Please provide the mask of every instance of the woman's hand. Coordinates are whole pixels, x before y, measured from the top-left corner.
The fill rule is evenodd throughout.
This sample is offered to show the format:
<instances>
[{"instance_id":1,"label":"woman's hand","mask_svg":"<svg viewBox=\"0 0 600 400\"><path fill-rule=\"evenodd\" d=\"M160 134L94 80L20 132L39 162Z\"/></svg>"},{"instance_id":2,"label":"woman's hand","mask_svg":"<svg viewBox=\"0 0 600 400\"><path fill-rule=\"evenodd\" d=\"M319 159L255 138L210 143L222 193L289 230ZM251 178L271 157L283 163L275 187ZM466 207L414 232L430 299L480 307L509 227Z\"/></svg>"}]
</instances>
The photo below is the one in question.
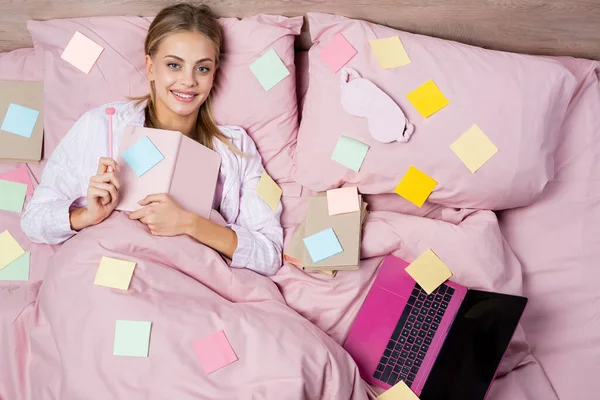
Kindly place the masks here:
<instances>
[{"instance_id":1,"label":"woman's hand","mask_svg":"<svg viewBox=\"0 0 600 400\"><path fill-rule=\"evenodd\" d=\"M145 207L130 214L129 218L133 220L138 220L147 226L152 234L158 236L174 236L188 233L194 221L193 214L183 209L167 194L154 194L148 196L138 203Z\"/></svg>"},{"instance_id":2,"label":"woman's hand","mask_svg":"<svg viewBox=\"0 0 600 400\"><path fill-rule=\"evenodd\" d=\"M108 158L99 158L97 175L93 176L90 180L87 192L87 209L85 213L85 218L88 226L98 224L108 217L114 210L118 204L119 198L120 183L117 176L119 169L115 160ZM113 172L108 172L110 166Z\"/></svg>"}]
</instances>

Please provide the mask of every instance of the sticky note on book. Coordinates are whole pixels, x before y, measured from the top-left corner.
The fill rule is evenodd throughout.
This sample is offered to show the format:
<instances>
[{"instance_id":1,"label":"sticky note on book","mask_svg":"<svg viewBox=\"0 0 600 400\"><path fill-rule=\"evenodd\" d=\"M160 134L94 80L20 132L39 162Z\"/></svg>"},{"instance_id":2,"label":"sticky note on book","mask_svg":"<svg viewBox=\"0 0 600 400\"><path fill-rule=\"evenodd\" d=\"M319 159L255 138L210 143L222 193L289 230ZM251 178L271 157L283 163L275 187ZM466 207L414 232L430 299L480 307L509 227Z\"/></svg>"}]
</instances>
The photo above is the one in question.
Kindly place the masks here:
<instances>
[{"instance_id":1,"label":"sticky note on book","mask_svg":"<svg viewBox=\"0 0 600 400\"><path fill-rule=\"evenodd\" d=\"M327 194L328 211L330 216L360 211L360 207L357 187L346 187L343 188L328 190L326 196Z\"/></svg>"},{"instance_id":2,"label":"sticky note on book","mask_svg":"<svg viewBox=\"0 0 600 400\"><path fill-rule=\"evenodd\" d=\"M16 104L11 103L3 120L0 130L8 132L27 138L31 138L35 126L39 115L39 111Z\"/></svg>"},{"instance_id":3,"label":"sticky note on book","mask_svg":"<svg viewBox=\"0 0 600 400\"><path fill-rule=\"evenodd\" d=\"M264 171L258 183L256 190L259 196L274 210L276 210L282 195L282 190L270 176Z\"/></svg>"},{"instance_id":4,"label":"sticky note on book","mask_svg":"<svg viewBox=\"0 0 600 400\"><path fill-rule=\"evenodd\" d=\"M420 400L412 391L403 381L399 381L399 382L387 391L377 397L377 400Z\"/></svg>"},{"instance_id":5,"label":"sticky note on book","mask_svg":"<svg viewBox=\"0 0 600 400\"><path fill-rule=\"evenodd\" d=\"M146 135L137 142L125 150L121 155L123 158L136 174L139 178L141 176L151 169L157 164L164 159L163 155Z\"/></svg>"},{"instance_id":6,"label":"sticky note on book","mask_svg":"<svg viewBox=\"0 0 600 400\"><path fill-rule=\"evenodd\" d=\"M26 184L3 180L0 180L0 210L18 213L21 213L25 199L28 186Z\"/></svg>"},{"instance_id":7,"label":"sticky note on book","mask_svg":"<svg viewBox=\"0 0 600 400\"><path fill-rule=\"evenodd\" d=\"M338 140L331 158L335 161L358 173L369 149L369 146L354 139L342 135Z\"/></svg>"},{"instance_id":8,"label":"sticky note on book","mask_svg":"<svg viewBox=\"0 0 600 400\"><path fill-rule=\"evenodd\" d=\"M389 69L410 64L411 61L399 37L395 35L395 37L386 38L382 39L370 40L371 47L382 69Z\"/></svg>"},{"instance_id":9,"label":"sticky note on book","mask_svg":"<svg viewBox=\"0 0 600 400\"><path fill-rule=\"evenodd\" d=\"M136 264L136 263L108 257L102 257L95 279L94 284L101 286L109 287L124 290L128 290L130 283Z\"/></svg>"},{"instance_id":10,"label":"sticky note on book","mask_svg":"<svg viewBox=\"0 0 600 400\"><path fill-rule=\"evenodd\" d=\"M265 91L268 91L290 74L290 72L274 50L271 49L249 66L251 70Z\"/></svg>"},{"instance_id":11,"label":"sticky note on book","mask_svg":"<svg viewBox=\"0 0 600 400\"><path fill-rule=\"evenodd\" d=\"M465 132L460 138L450 145L451 149L457 156L469 169L473 174L495 155L498 151L498 149L487 136L477 125L473 125L470 129Z\"/></svg>"},{"instance_id":12,"label":"sticky note on book","mask_svg":"<svg viewBox=\"0 0 600 400\"><path fill-rule=\"evenodd\" d=\"M104 49L104 48L93 41L78 31L77 30L62 53L61 58L86 74L88 74Z\"/></svg>"},{"instance_id":13,"label":"sticky note on book","mask_svg":"<svg viewBox=\"0 0 600 400\"><path fill-rule=\"evenodd\" d=\"M430 294L453 275L448 268L435 254L431 249L428 249L412 263L406 268L406 272L429 294Z\"/></svg>"},{"instance_id":14,"label":"sticky note on book","mask_svg":"<svg viewBox=\"0 0 600 400\"><path fill-rule=\"evenodd\" d=\"M332 228L328 228L303 239L306 247L312 259L313 263L317 263L342 252L343 250L339 241Z\"/></svg>"},{"instance_id":15,"label":"sticky note on book","mask_svg":"<svg viewBox=\"0 0 600 400\"><path fill-rule=\"evenodd\" d=\"M23 249L10 233L8 230L6 230L0 234L0 269L4 268L13 262L24 254L25 252Z\"/></svg>"},{"instance_id":16,"label":"sticky note on book","mask_svg":"<svg viewBox=\"0 0 600 400\"><path fill-rule=\"evenodd\" d=\"M0 174L0 180L10 181L12 182L26 184L27 188L26 196L32 195L34 192L34 190L27 167L22 167Z\"/></svg>"},{"instance_id":17,"label":"sticky note on book","mask_svg":"<svg viewBox=\"0 0 600 400\"><path fill-rule=\"evenodd\" d=\"M148 353L151 327L151 321L141 321L117 320L115 327L115 335L113 353L116 356L147 357Z\"/></svg>"},{"instance_id":18,"label":"sticky note on book","mask_svg":"<svg viewBox=\"0 0 600 400\"><path fill-rule=\"evenodd\" d=\"M435 187L437 186L437 182L426 174L413 166L410 166L408 170L395 189L395 192L420 208L430 195Z\"/></svg>"},{"instance_id":19,"label":"sticky note on book","mask_svg":"<svg viewBox=\"0 0 600 400\"><path fill-rule=\"evenodd\" d=\"M450 104L448 100L434 82L430 80L412 92L407 95L408 99L418 112L425 118L427 118Z\"/></svg>"},{"instance_id":20,"label":"sticky note on book","mask_svg":"<svg viewBox=\"0 0 600 400\"><path fill-rule=\"evenodd\" d=\"M357 54L356 50L341 33L337 33L328 44L324 46L319 55L328 66L332 72L336 73L345 65Z\"/></svg>"},{"instance_id":21,"label":"sticky note on book","mask_svg":"<svg viewBox=\"0 0 600 400\"><path fill-rule=\"evenodd\" d=\"M30 261L30 252L26 252L14 261L6 266L0 270L0 281L29 281Z\"/></svg>"},{"instance_id":22,"label":"sticky note on book","mask_svg":"<svg viewBox=\"0 0 600 400\"><path fill-rule=\"evenodd\" d=\"M194 351L206 374L209 374L230 364L238 360L238 359L229 342L226 337L224 332L220 330L196 342L192 345Z\"/></svg>"}]
</instances>

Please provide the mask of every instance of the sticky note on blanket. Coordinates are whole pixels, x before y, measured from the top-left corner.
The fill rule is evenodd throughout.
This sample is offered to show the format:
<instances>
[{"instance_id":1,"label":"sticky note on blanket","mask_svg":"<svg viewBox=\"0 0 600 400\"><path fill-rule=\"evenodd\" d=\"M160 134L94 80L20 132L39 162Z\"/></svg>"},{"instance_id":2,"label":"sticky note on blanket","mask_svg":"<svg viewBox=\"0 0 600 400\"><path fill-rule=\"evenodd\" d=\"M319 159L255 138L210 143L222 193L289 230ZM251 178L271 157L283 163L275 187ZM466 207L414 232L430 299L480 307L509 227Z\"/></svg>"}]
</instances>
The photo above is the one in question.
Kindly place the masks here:
<instances>
[{"instance_id":1,"label":"sticky note on blanket","mask_svg":"<svg viewBox=\"0 0 600 400\"><path fill-rule=\"evenodd\" d=\"M208 336L193 343L192 347L206 374L209 374L230 364L238 360L238 359L229 342L223 330L220 330Z\"/></svg>"},{"instance_id":2,"label":"sticky note on blanket","mask_svg":"<svg viewBox=\"0 0 600 400\"><path fill-rule=\"evenodd\" d=\"M0 127L1 130L27 138L31 138L32 133L39 116L39 111L16 104L10 103L6 114Z\"/></svg>"},{"instance_id":3,"label":"sticky note on blanket","mask_svg":"<svg viewBox=\"0 0 600 400\"><path fill-rule=\"evenodd\" d=\"M14 261L6 266L0 270L0 281L29 281L30 261L30 252L26 252Z\"/></svg>"},{"instance_id":4,"label":"sticky note on blanket","mask_svg":"<svg viewBox=\"0 0 600 400\"><path fill-rule=\"evenodd\" d=\"M34 192L34 190L27 167L22 167L0 174L0 180L4 180L18 183L27 184L27 189L26 196L32 195Z\"/></svg>"},{"instance_id":5,"label":"sticky note on blanket","mask_svg":"<svg viewBox=\"0 0 600 400\"><path fill-rule=\"evenodd\" d=\"M428 249L412 263L406 268L406 272L429 294L430 294L452 276L452 273L448 268L435 254L431 249Z\"/></svg>"},{"instance_id":6,"label":"sticky note on blanket","mask_svg":"<svg viewBox=\"0 0 600 400\"><path fill-rule=\"evenodd\" d=\"M327 197L328 211L330 216L360 211L360 207L357 187L344 187L346 188L333 189L326 192Z\"/></svg>"},{"instance_id":7,"label":"sticky note on blanket","mask_svg":"<svg viewBox=\"0 0 600 400\"><path fill-rule=\"evenodd\" d=\"M163 155L147 136L144 137L124 151L123 151L122 156L123 158L136 174L139 177L143 175L157 164L164 159Z\"/></svg>"},{"instance_id":8,"label":"sticky note on blanket","mask_svg":"<svg viewBox=\"0 0 600 400\"><path fill-rule=\"evenodd\" d=\"M340 32L332 38L331 42L324 47L319 54L320 56L328 66L332 72L336 73L356 55L357 51Z\"/></svg>"},{"instance_id":9,"label":"sticky note on blanket","mask_svg":"<svg viewBox=\"0 0 600 400\"><path fill-rule=\"evenodd\" d=\"M399 37L395 36L389 38L370 40L371 47L382 69L389 69L410 64L411 61Z\"/></svg>"},{"instance_id":10,"label":"sticky note on blanket","mask_svg":"<svg viewBox=\"0 0 600 400\"><path fill-rule=\"evenodd\" d=\"M4 268L23 255L25 252L19 244L10 233L8 230L6 230L0 234L0 270Z\"/></svg>"},{"instance_id":11,"label":"sticky note on blanket","mask_svg":"<svg viewBox=\"0 0 600 400\"><path fill-rule=\"evenodd\" d=\"M456 154L472 173L474 173L497 153L498 149L481 129L477 125L473 125L470 129L465 132L460 138L450 145L451 150Z\"/></svg>"},{"instance_id":12,"label":"sticky note on blanket","mask_svg":"<svg viewBox=\"0 0 600 400\"><path fill-rule=\"evenodd\" d=\"M388 390L377 397L377 400L420 400L412 391L403 381L399 381L398 383Z\"/></svg>"},{"instance_id":13,"label":"sticky note on blanket","mask_svg":"<svg viewBox=\"0 0 600 400\"><path fill-rule=\"evenodd\" d=\"M88 74L104 49L104 48L87 37L78 31L77 30L64 50L61 56L62 59L68 62L86 74Z\"/></svg>"},{"instance_id":14,"label":"sticky note on blanket","mask_svg":"<svg viewBox=\"0 0 600 400\"><path fill-rule=\"evenodd\" d=\"M339 241L333 229L332 228L328 228L303 239L305 245L312 259L313 263L317 263L342 252L343 250Z\"/></svg>"},{"instance_id":15,"label":"sticky note on blanket","mask_svg":"<svg viewBox=\"0 0 600 400\"><path fill-rule=\"evenodd\" d=\"M418 112L425 118L427 118L450 104L448 100L444 95L436 84L431 80L430 80L412 92L407 95L408 99Z\"/></svg>"},{"instance_id":16,"label":"sticky note on blanket","mask_svg":"<svg viewBox=\"0 0 600 400\"><path fill-rule=\"evenodd\" d=\"M269 90L290 74L289 70L286 67L273 48L271 49L250 65L250 69L263 87L265 91Z\"/></svg>"},{"instance_id":17,"label":"sticky note on blanket","mask_svg":"<svg viewBox=\"0 0 600 400\"><path fill-rule=\"evenodd\" d=\"M395 189L395 193L396 193L417 206L421 207L430 195L435 187L437 186L437 182L426 174L413 166L410 166L406 173Z\"/></svg>"},{"instance_id":18,"label":"sticky note on blanket","mask_svg":"<svg viewBox=\"0 0 600 400\"><path fill-rule=\"evenodd\" d=\"M117 320L115 327L115 335L113 353L116 357L117 356L148 357L148 353L151 327L151 321L141 321Z\"/></svg>"},{"instance_id":19,"label":"sticky note on blanket","mask_svg":"<svg viewBox=\"0 0 600 400\"><path fill-rule=\"evenodd\" d=\"M3 180L0 180L0 210L18 213L22 211L23 206L25 199L28 186L26 184Z\"/></svg>"},{"instance_id":20,"label":"sticky note on blanket","mask_svg":"<svg viewBox=\"0 0 600 400\"><path fill-rule=\"evenodd\" d=\"M275 211L282 195L282 190L270 176L264 171L258 183L256 190L259 196Z\"/></svg>"},{"instance_id":21,"label":"sticky note on blanket","mask_svg":"<svg viewBox=\"0 0 600 400\"><path fill-rule=\"evenodd\" d=\"M331 159L359 173L359 171L369 149L369 146L354 139L342 135L338 140Z\"/></svg>"},{"instance_id":22,"label":"sticky note on blanket","mask_svg":"<svg viewBox=\"0 0 600 400\"><path fill-rule=\"evenodd\" d=\"M102 257L95 279L94 284L101 286L109 287L124 290L128 290L130 283L136 264L135 262L130 262L108 257Z\"/></svg>"}]
</instances>

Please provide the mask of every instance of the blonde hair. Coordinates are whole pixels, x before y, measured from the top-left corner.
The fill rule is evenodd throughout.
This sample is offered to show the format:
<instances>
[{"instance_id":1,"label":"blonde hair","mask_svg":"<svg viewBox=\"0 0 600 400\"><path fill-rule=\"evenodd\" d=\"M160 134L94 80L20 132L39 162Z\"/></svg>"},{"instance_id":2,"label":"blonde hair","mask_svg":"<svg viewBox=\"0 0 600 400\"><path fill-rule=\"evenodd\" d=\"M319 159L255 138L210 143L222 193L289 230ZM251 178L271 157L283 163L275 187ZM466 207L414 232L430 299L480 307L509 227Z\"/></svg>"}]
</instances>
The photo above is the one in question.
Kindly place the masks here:
<instances>
[{"instance_id":1,"label":"blonde hair","mask_svg":"<svg viewBox=\"0 0 600 400\"><path fill-rule=\"evenodd\" d=\"M183 3L163 8L154 19L149 28L145 42L145 54L151 57L157 52L161 43L171 34L185 32L197 32L202 34L212 42L215 52L215 67L219 66L220 52L223 39L220 25L209 7L205 5L196 6L188 3ZM235 153L241 154L239 150L235 148L228 137L222 133L215 123L211 106L211 95L210 93L201 106L197 117L195 134L192 138L207 147L214 150L213 138L218 139L230 148ZM150 81L150 93L141 97L134 98L139 105L146 101L145 115L146 119L145 126L150 128L165 129L157 118L155 106L156 102L154 81Z\"/></svg>"}]
</instances>

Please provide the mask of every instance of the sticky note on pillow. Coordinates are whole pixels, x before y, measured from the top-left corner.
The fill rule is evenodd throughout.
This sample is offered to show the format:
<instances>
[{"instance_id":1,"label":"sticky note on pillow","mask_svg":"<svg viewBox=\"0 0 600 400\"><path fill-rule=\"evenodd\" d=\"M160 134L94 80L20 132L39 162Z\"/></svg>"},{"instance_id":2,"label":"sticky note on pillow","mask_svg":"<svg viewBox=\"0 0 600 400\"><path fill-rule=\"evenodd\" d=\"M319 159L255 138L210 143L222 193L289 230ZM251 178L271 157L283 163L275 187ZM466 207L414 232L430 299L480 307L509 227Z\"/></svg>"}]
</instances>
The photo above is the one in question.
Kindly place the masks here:
<instances>
[{"instance_id":1,"label":"sticky note on pillow","mask_svg":"<svg viewBox=\"0 0 600 400\"><path fill-rule=\"evenodd\" d=\"M450 104L448 100L434 82L430 80L412 92L407 95L408 99L418 112L425 118L427 118Z\"/></svg>"},{"instance_id":2,"label":"sticky note on pillow","mask_svg":"<svg viewBox=\"0 0 600 400\"><path fill-rule=\"evenodd\" d=\"M3 180L0 179L0 210L18 213L21 213L25 199L28 187L26 184Z\"/></svg>"},{"instance_id":3,"label":"sticky note on pillow","mask_svg":"<svg viewBox=\"0 0 600 400\"><path fill-rule=\"evenodd\" d=\"M238 360L238 359L229 342L226 337L224 332L220 330L194 343L192 347L206 374L209 374L230 364Z\"/></svg>"},{"instance_id":4,"label":"sticky note on pillow","mask_svg":"<svg viewBox=\"0 0 600 400\"><path fill-rule=\"evenodd\" d=\"M354 139L342 135L338 140L331 158L335 161L358 173L369 149L369 146Z\"/></svg>"},{"instance_id":5,"label":"sticky note on pillow","mask_svg":"<svg viewBox=\"0 0 600 400\"><path fill-rule=\"evenodd\" d=\"M27 138L31 138L32 133L39 117L39 111L16 104L10 103L7 112L0 127L1 130Z\"/></svg>"},{"instance_id":6,"label":"sticky note on pillow","mask_svg":"<svg viewBox=\"0 0 600 400\"><path fill-rule=\"evenodd\" d=\"M339 241L333 229L331 227L303 239L305 245L312 259L313 263L317 263L342 252L343 250Z\"/></svg>"},{"instance_id":7,"label":"sticky note on pillow","mask_svg":"<svg viewBox=\"0 0 600 400\"><path fill-rule=\"evenodd\" d=\"M334 189L326 191L328 207L328 211L330 216L361 211L360 210L360 206L357 187L346 187L344 188Z\"/></svg>"},{"instance_id":8,"label":"sticky note on pillow","mask_svg":"<svg viewBox=\"0 0 600 400\"><path fill-rule=\"evenodd\" d=\"M114 342L113 355L118 356L143 357L148 357L149 344L151 327L151 321L141 321L117 320L115 327L115 337Z\"/></svg>"},{"instance_id":9,"label":"sticky note on pillow","mask_svg":"<svg viewBox=\"0 0 600 400\"><path fill-rule=\"evenodd\" d=\"M88 74L104 49L104 48L87 37L78 31L77 30L62 53L61 58L86 74Z\"/></svg>"},{"instance_id":10,"label":"sticky note on pillow","mask_svg":"<svg viewBox=\"0 0 600 400\"><path fill-rule=\"evenodd\" d=\"M406 272L429 294L430 294L453 275L448 268L435 254L431 249L428 249L412 263L406 268Z\"/></svg>"},{"instance_id":11,"label":"sticky note on pillow","mask_svg":"<svg viewBox=\"0 0 600 400\"><path fill-rule=\"evenodd\" d=\"M124 290L128 290L130 283L136 264L136 263L108 257L102 257L95 279L94 284L101 286L109 287Z\"/></svg>"},{"instance_id":12,"label":"sticky note on pillow","mask_svg":"<svg viewBox=\"0 0 600 400\"><path fill-rule=\"evenodd\" d=\"M141 176L151 169L157 164L164 159L163 155L147 136L145 136L121 153L123 158L136 174L139 178Z\"/></svg>"},{"instance_id":13,"label":"sticky note on pillow","mask_svg":"<svg viewBox=\"0 0 600 400\"><path fill-rule=\"evenodd\" d=\"M356 49L352 46L342 34L338 32L332 39L319 53L320 56L328 66L332 72L336 73L354 57L357 53Z\"/></svg>"},{"instance_id":14,"label":"sticky note on pillow","mask_svg":"<svg viewBox=\"0 0 600 400\"><path fill-rule=\"evenodd\" d=\"M10 233L8 230L6 230L0 234L0 270L4 268L13 262L24 254L25 252L23 249Z\"/></svg>"},{"instance_id":15,"label":"sticky note on pillow","mask_svg":"<svg viewBox=\"0 0 600 400\"><path fill-rule=\"evenodd\" d=\"M250 69L263 87L265 91L268 91L290 74L289 70L286 67L273 48L271 49L262 56L251 64Z\"/></svg>"},{"instance_id":16,"label":"sticky note on pillow","mask_svg":"<svg viewBox=\"0 0 600 400\"><path fill-rule=\"evenodd\" d=\"M396 193L412 203L420 207L422 206L437 185L437 181L430 177L426 174L413 166L410 166L408 170L400 182L395 189L395 193Z\"/></svg>"},{"instance_id":17,"label":"sticky note on pillow","mask_svg":"<svg viewBox=\"0 0 600 400\"><path fill-rule=\"evenodd\" d=\"M395 35L395 37L386 38L382 39L370 40L371 47L382 69L389 69L410 64L411 61L399 37Z\"/></svg>"},{"instance_id":18,"label":"sticky note on pillow","mask_svg":"<svg viewBox=\"0 0 600 400\"><path fill-rule=\"evenodd\" d=\"M259 196L274 210L276 210L282 195L282 190L270 176L264 171L258 183L256 190Z\"/></svg>"},{"instance_id":19,"label":"sticky note on pillow","mask_svg":"<svg viewBox=\"0 0 600 400\"><path fill-rule=\"evenodd\" d=\"M4 180L18 183L27 184L27 189L26 196L32 195L34 193L34 189L31 180L27 167L21 167L16 169L0 174L0 180Z\"/></svg>"},{"instance_id":20,"label":"sticky note on pillow","mask_svg":"<svg viewBox=\"0 0 600 400\"><path fill-rule=\"evenodd\" d=\"M473 174L498 152L498 149L477 125L473 125L470 129L465 132L460 138L450 145L450 147L457 156L469 169Z\"/></svg>"},{"instance_id":21,"label":"sticky note on pillow","mask_svg":"<svg viewBox=\"0 0 600 400\"><path fill-rule=\"evenodd\" d=\"M30 259L30 252L26 252L14 261L6 266L0 270L0 281L29 281Z\"/></svg>"},{"instance_id":22,"label":"sticky note on pillow","mask_svg":"<svg viewBox=\"0 0 600 400\"><path fill-rule=\"evenodd\" d=\"M415 393L413 393L411 389L403 382L405 381L399 381L398 383L388 390L377 397L377 400L419 400Z\"/></svg>"}]
</instances>

